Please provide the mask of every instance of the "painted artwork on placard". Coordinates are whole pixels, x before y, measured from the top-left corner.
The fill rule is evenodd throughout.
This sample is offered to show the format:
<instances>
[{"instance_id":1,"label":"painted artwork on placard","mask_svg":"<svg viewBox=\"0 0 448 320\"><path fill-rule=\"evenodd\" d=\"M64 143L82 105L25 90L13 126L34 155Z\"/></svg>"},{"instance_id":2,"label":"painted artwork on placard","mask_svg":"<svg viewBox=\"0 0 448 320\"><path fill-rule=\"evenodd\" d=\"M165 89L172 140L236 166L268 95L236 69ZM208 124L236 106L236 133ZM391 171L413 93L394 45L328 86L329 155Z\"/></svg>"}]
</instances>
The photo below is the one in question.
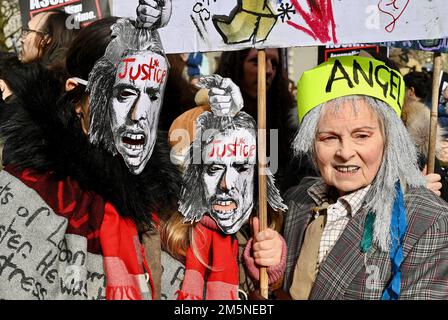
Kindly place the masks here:
<instances>
[{"instance_id":1,"label":"painted artwork on placard","mask_svg":"<svg viewBox=\"0 0 448 320\"><path fill-rule=\"evenodd\" d=\"M168 25L159 31L167 53L219 51L236 50L248 48L275 48L321 45L336 45L348 43L374 43L381 42L444 38L448 36L448 7L443 0L425 0L419 1L401 0L233 0L172 0L172 16ZM118 16L135 17L135 3L139 0L113 0L113 14Z\"/></svg>"}]
</instances>

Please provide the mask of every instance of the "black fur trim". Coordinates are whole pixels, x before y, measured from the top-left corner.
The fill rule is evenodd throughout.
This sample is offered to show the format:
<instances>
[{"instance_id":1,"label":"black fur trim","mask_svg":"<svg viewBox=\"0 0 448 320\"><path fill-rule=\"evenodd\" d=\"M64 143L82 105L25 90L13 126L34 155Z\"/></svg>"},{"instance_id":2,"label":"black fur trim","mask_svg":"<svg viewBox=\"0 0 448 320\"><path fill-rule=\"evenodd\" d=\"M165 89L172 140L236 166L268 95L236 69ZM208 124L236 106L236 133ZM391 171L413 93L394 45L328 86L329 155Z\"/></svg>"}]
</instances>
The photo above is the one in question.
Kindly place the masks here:
<instances>
[{"instance_id":1,"label":"black fur trim","mask_svg":"<svg viewBox=\"0 0 448 320\"><path fill-rule=\"evenodd\" d=\"M83 134L74 110L73 104L65 94L61 99L59 91L60 84L52 75L35 64L31 73L26 75L18 88L11 88L16 95L10 103L0 105L0 139L5 141L4 157L8 165L13 165L23 169L29 168L43 172L54 171L58 178L73 177L84 190L93 191L115 206L121 216L133 218L141 232L151 228L151 211L169 211L177 209L177 197L181 184L181 177L176 166L170 162L166 133L159 132L157 142L152 155L141 175L133 175L126 166L120 154L113 156L89 143L87 137Z\"/></svg>"}]
</instances>

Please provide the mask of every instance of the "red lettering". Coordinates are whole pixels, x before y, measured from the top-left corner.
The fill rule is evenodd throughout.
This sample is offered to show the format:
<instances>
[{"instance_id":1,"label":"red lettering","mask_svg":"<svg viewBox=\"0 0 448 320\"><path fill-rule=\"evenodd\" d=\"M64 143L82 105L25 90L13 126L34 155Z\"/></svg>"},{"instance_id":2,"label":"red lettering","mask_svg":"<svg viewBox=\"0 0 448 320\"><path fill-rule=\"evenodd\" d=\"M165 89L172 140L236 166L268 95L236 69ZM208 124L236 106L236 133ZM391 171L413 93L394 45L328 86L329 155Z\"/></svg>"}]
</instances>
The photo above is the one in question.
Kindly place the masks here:
<instances>
[{"instance_id":1,"label":"red lettering","mask_svg":"<svg viewBox=\"0 0 448 320\"><path fill-rule=\"evenodd\" d=\"M126 77L128 70L128 63L131 62L135 62L136 59L134 58L128 58L123 60L123 61L125 64L125 66L124 73L119 73L118 75L120 79L124 79Z\"/></svg>"},{"instance_id":2,"label":"red lettering","mask_svg":"<svg viewBox=\"0 0 448 320\"><path fill-rule=\"evenodd\" d=\"M156 68L154 64L154 59L152 58L150 58L149 65L150 70L151 70L155 71L152 73L153 77L153 81L155 81L156 74L156 70L155 70Z\"/></svg>"},{"instance_id":3,"label":"red lettering","mask_svg":"<svg viewBox=\"0 0 448 320\"><path fill-rule=\"evenodd\" d=\"M219 140L214 140L212 143L212 147L209 153L208 152L208 157L213 157L222 158L227 157L229 158L234 157L238 157L251 158L256 156L256 144L252 144L250 145L246 144L244 140L236 140L232 143L224 144Z\"/></svg>"},{"instance_id":4,"label":"red lettering","mask_svg":"<svg viewBox=\"0 0 448 320\"><path fill-rule=\"evenodd\" d=\"M141 65L138 65L137 73L133 75L132 72L134 68L135 67L131 67L130 72L130 79L134 81L138 79L141 73Z\"/></svg>"},{"instance_id":5,"label":"red lettering","mask_svg":"<svg viewBox=\"0 0 448 320\"><path fill-rule=\"evenodd\" d=\"M235 143L231 144L228 144L228 157L235 156L236 156L236 151L237 147L236 140Z\"/></svg>"},{"instance_id":6,"label":"red lettering","mask_svg":"<svg viewBox=\"0 0 448 320\"><path fill-rule=\"evenodd\" d=\"M124 70L118 74L120 79L124 79L128 77L133 81L134 81L140 78L142 81L151 80L157 83L162 83L165 79L167 75L167 70L159 67L160 65L159 60L151 58L149 60L149 64L144 64L132 65L136 60L136 58L127 58L122 60L124 64Z\"/></svg>"},{"instance_id":7,"label":"red lettering","mask_svg":"<svg viewBox=\"0 0 448 320\"><path fill-rule=\"evenodd\" d=\"M250 150L249 157L254 157L256 154L256 145L251 145Z\"/></svg>"},{"instance_id":8,"label":"red lettering","mask_svg":"<svg viewBox=\"0 0 448 320\"><path fill-rule=\"evenodd\" d=\"M222 141L218 140L214 140L212 143L212 150L208 156L209 157L213 157L215 153L215 145L220 143Z\"/></svg>"},{"instance_id":9,"label":"red lettering","mask_svg":"<svg viewBox=\"0 0 448 320\"><path fill-rule=\"evenodd\" d=\"M219 154L219 146L218 148L217 155L221 158L223 158L225 156L226 150L226 143L225 145L224 143L222 152L223 153Z\"/></svg>"},{"instance_id":10,"label":"red lettering","mask_svg":"<svg viewBox=\"0 0 448 320\"><path fill-rule=\"evenodd\" d=\"M244 157L248 157L249 153L248 149L249 147L248 145L244 145L242 148L242 152Z\"/></svg>"},{"instance_id":11,"label":"red lettering","mask_svg":"<svg viewBox=\"0 0 448 320\"><path fill-rule=\"evenodd\" d=\"M167 74L167 71L165 70L163 70L161 80L161 82L163 82Z\"/></svg>"},{"instance_id":12,"label":"red lettering","mask_svg":"<svg viewBox=\"0 0 448 320\"><path fill-rule=\"evenodd\" d=\"M142 72L144 76L143 76L141 80L146 81L144 80L149 80L151 76L151 70L147 64L143 64L142 67Z\"/></svg>"},{"instance_id":13,"label":"red lettering","mask_svg":"<svg viewBox=\"0 0 448 320\"><path fill-rule=\"evenodd\" d=\"M154 64L154 60L155 59L151 58L150 57L149 64L150 69L155 69L156 67L155 62Z\"/></svg>"},{"instance_id":14,"label":"red lettering","mask_svg":"<svg viewBox=\"0 0 448 320\"><path fill-rule=\"evenodd\" d=\"M154 73L156 73L155 80L158 84L159 82L160 84L161 80L160 74L162 70L160 69L159 69Z\"/></svg>"}]
</instances>

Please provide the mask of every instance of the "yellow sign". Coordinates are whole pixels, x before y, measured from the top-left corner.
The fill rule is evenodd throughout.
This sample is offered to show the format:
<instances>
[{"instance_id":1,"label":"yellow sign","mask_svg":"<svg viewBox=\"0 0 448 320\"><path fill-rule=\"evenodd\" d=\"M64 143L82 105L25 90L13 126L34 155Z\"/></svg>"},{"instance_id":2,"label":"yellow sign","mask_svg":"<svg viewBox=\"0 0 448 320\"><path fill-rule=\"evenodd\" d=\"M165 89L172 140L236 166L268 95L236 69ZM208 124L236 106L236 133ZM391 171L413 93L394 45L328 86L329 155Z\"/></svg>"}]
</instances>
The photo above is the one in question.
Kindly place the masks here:
<instances>
[{"instance_id":1,"label":"yellow sign","mask_svg":"<svg viewBox=\"0 0 448 320\"><path fill-rule=\"evenodd\" d=\"M343 56L345 57L332 58L316 67L304 73L298 83L297 90L299 122L301 122L304 116L313 108L323 103L334 99L340 97L352 95L365 95L380 99L390 105L400 117L405 91L405 85L402 77L400 73L386 66L384 62L369 58L357 56Z\"/></svg>"},{"instance_id":2,"label":"yellow sign","mask_svg":"<svg viewBox=\"0 0 448 320\"><path fill-rule=\"evenodd\" d=\"M277 20L277 16L273 12L267 0L238 0L238 4L232 11L229 16L214 15L212 19L217 31L219 32L226 44L234 44L252 41L253 43L265 41L273 28Z\"/></svg>"}]
</instances>

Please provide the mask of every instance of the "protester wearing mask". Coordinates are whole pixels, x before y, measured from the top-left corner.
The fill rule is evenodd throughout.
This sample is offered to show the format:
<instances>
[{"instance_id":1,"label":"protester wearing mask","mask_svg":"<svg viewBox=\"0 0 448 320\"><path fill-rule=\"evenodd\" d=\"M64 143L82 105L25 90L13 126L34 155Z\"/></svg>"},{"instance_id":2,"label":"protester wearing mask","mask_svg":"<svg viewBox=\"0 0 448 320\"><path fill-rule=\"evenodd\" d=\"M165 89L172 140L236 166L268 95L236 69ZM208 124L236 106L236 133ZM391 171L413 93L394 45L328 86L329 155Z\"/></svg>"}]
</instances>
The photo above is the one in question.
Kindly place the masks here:
<instances>
[{"instance_id":1,"label":"protester wearing mask","mask_svg":"<svg viewBox=\"0 0 448 320\"><path fill-rule=\"evenodd\" d=\"M0 225L6 227L5 239L19 234L21 246L11 248L6 240L0 244L0 258L4 268L1 276L0 297L11 299L155 299L158 295L150 265L155 253L146 251L143 243L149 231L154 230L154 219L156 212L172 204L180 184L176 169L171 163L162 139L156 138L156 124L166 81L167 65L156 30L142 28L126 19L108 18L93 23L81 31L67 55L67 71L71 76L65 83L67 92L61 96L54 88L61 85L52 73L38 65L25 65L35 76L25 78L13 89L15 94L14 105L1 115L0 135L11 147L10 162L0 174L0 185L5 186L0 219ZM141 57L158 62L160 71L153 73L149 80L136 83L139 88L131 87L126 76L126 60ZM160 23L162 9L154 1L148 0L139 5L159 12L149 25ZM134 100L152 101L147 105L135 104L135 108L128 109ZM117 109L118 105L127 108L128 114L122 115ZM154 112L148 112L148 106L154 106ZM143 42L135 41L142 35Z\"/></svg>"},{"instance_id":2,"label":"protester wearing mask","mask_svg":"<svg viewBox=\"0 0 448 320\"><path fill-rule=\"evenodd\" d=\"M171 143L175 142L172 153L180 153L184 182L179 201L179 212L172 215L162 229L164 270L162 280L162 289L165 299L188 299L227 300L246 299L255 288L254 284L258 278L258 270L253 259L247 264L241 263L244 249L251 233L250 222L254 221L256 235L254 245L263 248L256 257L256 262L268 268L269 281L272 285L280 280L284 267L286 248L283 241L275 229L280 227L281 213L285 208L279 193L275 186L273 176L268 171L268 200L270 207L269 215L271 228L258 233L258 220L254 217L257 211L256 190L256 124L251 116L240 110L243 106L240 90L230 79L214 75L201 78L199 84L210 90L203 94L203 89L196 95L199 106L188 111L175 120L170 130ZM177 137L183 137L178 143ZM206 97L205 102L201 96Z\"/></svg>"}]
</instances>

